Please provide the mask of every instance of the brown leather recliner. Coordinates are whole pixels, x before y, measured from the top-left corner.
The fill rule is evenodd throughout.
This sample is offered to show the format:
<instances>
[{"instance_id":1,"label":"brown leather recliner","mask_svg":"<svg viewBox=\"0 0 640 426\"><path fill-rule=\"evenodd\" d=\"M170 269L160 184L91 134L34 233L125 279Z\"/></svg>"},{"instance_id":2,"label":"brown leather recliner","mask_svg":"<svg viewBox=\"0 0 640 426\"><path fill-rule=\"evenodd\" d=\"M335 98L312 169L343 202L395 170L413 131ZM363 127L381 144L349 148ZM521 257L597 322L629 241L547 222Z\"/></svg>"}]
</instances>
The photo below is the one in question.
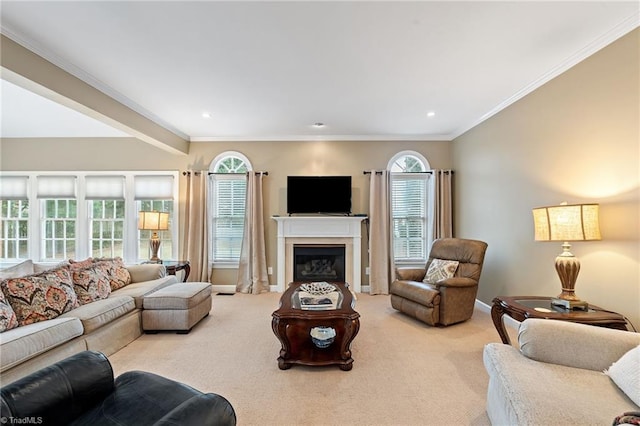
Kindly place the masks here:
<instances>
[{"instance_id":1,"label":"brown leather recliner","mask_svg":"<svg viewBox=\"0 0 640 426\"><path fill-rule=\"evenodd\" d=\"M391 285L390 291L391 297L391 304L393 308L430 325L450 325L470 319L472 315L487 244L483 241L453 238L444 238L433 242L428 261L425 268L396 268L396 279ZM428 269L434 259L453 260L460 262L453 277L431 283L423 282Z\"/></svg>"}]
</instances>

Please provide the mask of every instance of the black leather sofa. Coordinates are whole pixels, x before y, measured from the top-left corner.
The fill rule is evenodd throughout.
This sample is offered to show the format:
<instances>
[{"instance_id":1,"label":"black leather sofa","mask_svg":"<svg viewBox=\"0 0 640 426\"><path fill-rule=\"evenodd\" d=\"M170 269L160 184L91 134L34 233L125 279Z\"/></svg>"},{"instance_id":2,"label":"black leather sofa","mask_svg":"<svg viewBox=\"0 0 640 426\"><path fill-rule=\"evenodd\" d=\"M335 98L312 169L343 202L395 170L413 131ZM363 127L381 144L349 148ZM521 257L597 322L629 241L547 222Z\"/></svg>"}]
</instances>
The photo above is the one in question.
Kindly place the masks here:
<instances>
[{"instance_id":1,"label":"black leather sofa","mask_svg":"<svg viewBox=\"0 0 640 426\"><path fill-rule=\"evenodd\" d=\"M124 373L114 380L113 370L106 356L100 352L84 351L49 366L6 386L1 389L0 413L2 424L32 423L47 425L164 425L201 425L232 426L236 424L235 410L224 397L211 393L203 393L184 384L148 372L134 371Z\"/></svg>"}]
</instances>

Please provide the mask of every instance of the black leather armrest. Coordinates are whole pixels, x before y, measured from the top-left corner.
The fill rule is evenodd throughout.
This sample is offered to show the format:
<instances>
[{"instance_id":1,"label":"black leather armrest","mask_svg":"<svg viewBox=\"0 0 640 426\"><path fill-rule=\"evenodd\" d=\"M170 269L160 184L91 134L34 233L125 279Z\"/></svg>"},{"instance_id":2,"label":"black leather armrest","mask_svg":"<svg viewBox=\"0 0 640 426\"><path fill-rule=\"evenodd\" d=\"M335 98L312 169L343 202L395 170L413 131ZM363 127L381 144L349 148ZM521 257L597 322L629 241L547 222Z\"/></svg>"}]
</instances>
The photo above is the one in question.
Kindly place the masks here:
<instances>
[{"instance_id":1,"label":"black leather armrest","mask_svg":"<svg viewBox=\"0 0 640 426\"><path fill-rule=\"evenodd\" d=\"M99 352L85 351L37 371L23 378L4 387L0 391L2 401L0 405L2 417L24 418L33 417L41 419L42 424L49 425L63 425L69 423L111 393L114 388L114 378L112 368L106 356Z\"/></svg>"},{"instance_id":2,"label":"black leather armrest","mask_svg":"<svg viewBox=\"0 0 640 426\"><path fill-rule=\"evenodd\" d=\"M199 425L236 426L236 415L234 410L230 403L222 396L210 393L195 396L185 401L164 416L164 417L154 424L154 426L168 426Z\"/></svg>"}]
</instances>

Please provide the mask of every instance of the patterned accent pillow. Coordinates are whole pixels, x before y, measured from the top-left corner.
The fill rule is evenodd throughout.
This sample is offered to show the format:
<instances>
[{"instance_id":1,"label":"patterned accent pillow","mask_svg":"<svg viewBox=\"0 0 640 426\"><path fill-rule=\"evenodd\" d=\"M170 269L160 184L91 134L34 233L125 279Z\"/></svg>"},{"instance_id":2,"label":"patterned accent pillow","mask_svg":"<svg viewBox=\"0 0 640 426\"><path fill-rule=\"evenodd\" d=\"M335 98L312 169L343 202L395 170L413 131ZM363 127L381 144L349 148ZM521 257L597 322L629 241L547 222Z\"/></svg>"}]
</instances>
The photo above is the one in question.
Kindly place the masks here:
<instances>
[{"instance_id":1,"label":"patterned accent pillow","mask_svg":"<svg viewBox=\"0 0 640 426\"><path fill-rule=\"evenodd\" d=\"M423 282L432 284L445 279L453 277L459 265L459 261L447 260L440 259L434 258L431 262L428 269Z\"/></svg>"},{"instance_id":2,"label":"patterned accent pillow","mask_svg":"<svg viewBox=\"0 0 640 426\"><path fill-rule=\"evenodd\" d=\"M98 265L104 269L109 277L110 281L111 290L114 291L123 287L131 283L131 276L129 271L125 266L121 257L117 257L113 258L97 258L93 259L94 265Z\"/></svg>"},{"instance_id":3,"label":"patterned accent pillow","mask_svg":"<svg viewBox=\"0 0 640 426\"><path fill-rule=\"evenodd\" d=\"M69 259L69 263L71 271L72 270L76 270L85 268L90 266L94 263L94 259L90 257L82 261L78 261L71 259Z\"/></svg>"},{"instance_id":4,"label":"patterned accent pillow","mask_svg":"<svg viewBox=\"0 0 640 426\"><path fill-rule=\"evenodd\" d=\"M91 263L86 267L82 268L78 267L79 263L71 265L72 280L75 292L77 294L79 303L83 305L99 300L107 298L111 292L110 279L107 271L97 264Z\"/></svg>"},{"instance_id":5,"label":"patterned accent pillow","mask_svg":"<svg viewBox=\"0 0 640 426\"><path fill-rule=\"evenodd\" d=\"M55 269L39 274L5 280L0 283L0 287L5 296L15 313L20 326L54 318L79 306L77 296L73 289L73 285L70 272L67 266Z\"/></svg>"},{"instance_id":6,"label":"patterned accent pillow","mask_svg":"<svg viewBox=\"0 0 640 426\"><path fill-rule=\"evenodd\" d=\"M14 328L18 326L18 321L15 313L2 292L0 292L0 333L10 329Z\"/></svg>"}]
</instances>

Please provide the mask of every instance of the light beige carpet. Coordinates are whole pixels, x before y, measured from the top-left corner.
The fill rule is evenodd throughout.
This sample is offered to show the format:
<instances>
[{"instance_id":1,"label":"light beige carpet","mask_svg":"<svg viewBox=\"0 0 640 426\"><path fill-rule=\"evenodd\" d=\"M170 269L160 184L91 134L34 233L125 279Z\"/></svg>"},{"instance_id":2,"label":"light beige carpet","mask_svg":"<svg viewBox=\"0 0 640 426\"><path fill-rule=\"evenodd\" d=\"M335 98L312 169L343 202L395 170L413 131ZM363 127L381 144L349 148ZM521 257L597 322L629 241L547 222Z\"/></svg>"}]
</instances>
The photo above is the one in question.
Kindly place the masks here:
<instances>
[{"instance_id":1,"label":"light beige carpet","mask_svg":"<svg viewBox=\"0 0 640 426\"><path fill-rule=\"evenodd\" d=\"M188 384L202 391L221 394L229 400L237 412L238 425L489 425L485 411L486 391L488 380L482 361L483 344L500 341L489 314L476 310L472 319L464 323L444 328L430 327L393 310L388 297L359 294L356 309L361 315L361 328L351 347L354 360L353 369L347 373L336 366L318 367L295 366L284 371L278 369L277 360L280 344L271 329L271 313L277 309L280 294L271 293L259 295L214 296L211 314L201 322L187 335L164 333L143 336L110 357L116 376L128 370L150 371Z\"/></svg>"}]
</instances>

